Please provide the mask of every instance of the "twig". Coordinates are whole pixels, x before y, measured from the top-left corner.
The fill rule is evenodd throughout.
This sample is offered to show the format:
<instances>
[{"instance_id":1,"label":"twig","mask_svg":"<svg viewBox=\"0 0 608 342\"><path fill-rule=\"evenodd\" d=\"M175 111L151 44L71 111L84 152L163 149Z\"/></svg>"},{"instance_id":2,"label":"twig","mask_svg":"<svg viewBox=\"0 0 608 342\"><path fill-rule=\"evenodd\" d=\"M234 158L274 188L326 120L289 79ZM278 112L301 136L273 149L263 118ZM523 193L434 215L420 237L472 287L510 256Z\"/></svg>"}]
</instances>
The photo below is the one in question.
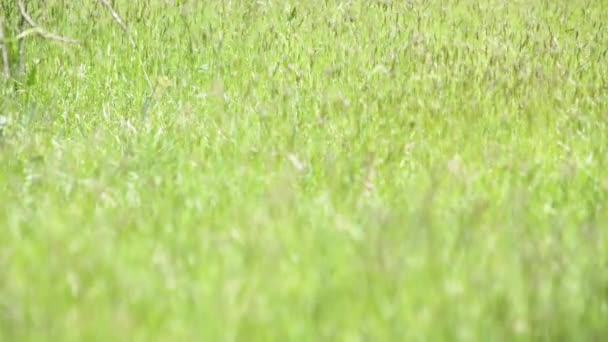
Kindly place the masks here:
<instances>
[{"instance_id":1,"label":"twig","mask_svg":"<svg viewBox=\"0 0 608 342\"><path fill-rule=\"evenodd\" d=\"M33 35L37 35L49 40L53 40L64 43L71 44L77 44L81 43L77 40L57 35L46 31L39 27L31 28L30 29L24 30L20 33L12 38L3 38L5 39L0 38L0 45L8 43L11 43L22 40L29 36Z\"/></svg>"},{"instance_id":2,"label":"twig","mask_svg":"<svg viewBox=\"0 0 608 342\"><path fill-rule=\"evenodd\" d=\"M110 11L111 15L118 26L125 32L128 37L131 44L134 48L137 48L137 45L130 31L127 26L118 13L111 4L108 0L100 0L98 1ZM142 62L140 60L140 65L142 69L145 78L147 82L149 87L153 90L152 84L148 75L144 67Z\"/></svg>"},{"instance_id":3,"label":"twig","mask_svg":"<svg viewBox=\"0 0 608 342\"><path fill-rule=\"evenodd\" d=\"M4 43L4 20L2 15L0 15L0 48L2 55L3 67L3 71L4 75L6 78L10 78L10 68L7 49L5 44Z\"/></svg>"},{"instance_id":4,"label":"twig","mask_svg":"<svg viewBox=\"0 0 608 342\"><path fill-rule=\"evenodd\" d=\"M117 12L112 6L109 1L105 0L99 0L99 2L109 10L113 18L116 23L127 35L130 41L131 45L135 48L137 48L137 45L135 41L128 28ZM142 61L139 60L142 71L145 79L148 85L151 90L152 94L154 93L154 87L147 72L146 71ZM146 103L142 111L144 117L147 110L147 106Z\"/></svg>"},{"instance_id":5,"label":"twig","mask_svg":"<svg viewBox=\"0 0 608 342\"><path fill-rule=\"evenodd\" d=\"M18 0L18 6L20 11L21 17L33 28L28 30L22 31L17 36L15 39L20 40L33 33L41 36L46 39L53 40L65 43L78 44L79 41L68 37L64 37L45 30L40 27L29 15L26 10L23 0Z\"/></svg>"},{"instance_id":6,"label":"twig","mask_svg":"<svg viewBox=\"0 0 608 342\"><path fill-rule=\"evenodd\" d=\"M114 20L117 24L128 36L130 40L132 45L134 46L136 45L134 40L131 35L129 30L124 22L116 11L112 6L107 0L99 0L99 2L105 6L110 12Z\"/></svg>"},{"instance_id":7,"label":"twig","mask_svg":"<svg viewBox=\"0 0 608 342\"><path fill-rule=\"evenodd\" d=\"M128 33L128 29L118 14L107 0L98 0L105 6L106 6L111 13L112 16L119 26L127 33Z\"/></svg>"},{"instance_id":8,"label":"twig","mask_svg":"<svg viewBox=\"0 0 608 342\"><path fill-rule=\"evenodd\" d=\"M25 4L24 4L23 0L19 0L18 3L19 10L22 17L29 25L33 27L37 27L38 26L34 21L29 15L26 10Z\"/></svg>"}]
</instances>

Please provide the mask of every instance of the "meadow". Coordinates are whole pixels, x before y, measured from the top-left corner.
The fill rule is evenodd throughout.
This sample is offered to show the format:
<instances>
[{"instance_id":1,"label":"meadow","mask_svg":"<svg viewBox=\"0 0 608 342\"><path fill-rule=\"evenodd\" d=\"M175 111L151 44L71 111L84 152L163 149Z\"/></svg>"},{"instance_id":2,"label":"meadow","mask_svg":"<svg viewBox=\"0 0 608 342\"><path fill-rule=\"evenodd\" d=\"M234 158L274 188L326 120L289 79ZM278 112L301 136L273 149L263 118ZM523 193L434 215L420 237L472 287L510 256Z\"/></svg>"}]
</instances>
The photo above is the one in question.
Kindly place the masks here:
<instances>
[{"instance_id":1,"label":"meadow","mask_svg":"<svg viewBox=\"0 0 608 342\"><path fill-rule=\"evenodd\" d=\"M43 29L80 41L72 45L29 34L24 40L24 70L19 73L15 27L20 17L12 1L0 0L12 77L0 77L0 341L599 341L608 339L608 15L608 2L575 0L533 1L472 0L148 1L114 0L114 8L128 26L126 33L99 1L29 1L29 13Z\"/></svg>"}]
</instances>

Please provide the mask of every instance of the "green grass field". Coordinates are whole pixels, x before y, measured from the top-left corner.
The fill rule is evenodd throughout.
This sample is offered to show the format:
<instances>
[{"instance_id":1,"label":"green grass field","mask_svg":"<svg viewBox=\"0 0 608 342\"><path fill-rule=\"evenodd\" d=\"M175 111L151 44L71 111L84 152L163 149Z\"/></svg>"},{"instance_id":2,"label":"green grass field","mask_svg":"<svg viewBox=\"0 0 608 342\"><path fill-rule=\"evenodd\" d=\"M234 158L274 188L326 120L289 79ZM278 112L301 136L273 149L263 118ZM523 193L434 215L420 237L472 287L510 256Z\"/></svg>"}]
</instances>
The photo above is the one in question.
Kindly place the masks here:
<instances>
[{"instance_id":1,"label":"green grass field","mask_svg":"<svg viewBox=\"0 0 608 342\"><path fill-rule=\"evenodd\" d=\"M604 341L608 335L608 2L575 0L535 1L470 0L354 1L320 0L300 1L116 1L115 8L126 23L135 46L98 1L35 1L29 5L30 14L43 29L81 41L75 46L28 35L25 41L25 71L19 74L15 26L19 15L13 1L1 0L12 78L0 78L0 341Z\"/></svg>"}]
</instances>

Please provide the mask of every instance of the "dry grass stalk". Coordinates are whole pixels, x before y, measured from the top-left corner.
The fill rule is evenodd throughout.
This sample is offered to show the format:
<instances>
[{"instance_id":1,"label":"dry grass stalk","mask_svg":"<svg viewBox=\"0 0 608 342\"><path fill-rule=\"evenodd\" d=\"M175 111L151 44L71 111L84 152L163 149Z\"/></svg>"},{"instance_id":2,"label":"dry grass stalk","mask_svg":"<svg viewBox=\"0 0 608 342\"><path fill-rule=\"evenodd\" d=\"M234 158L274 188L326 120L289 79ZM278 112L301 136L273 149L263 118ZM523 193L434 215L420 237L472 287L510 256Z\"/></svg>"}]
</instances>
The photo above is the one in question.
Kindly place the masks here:
<instances>
[{"instance_id":1,"label":"dry grass stalk","mask_svg":"<svg viewBox=\"0 0 608 342\"><path fill-rule=\"evenodd\" d=\"M25 57L25 40L21 39L18 43L18 71L21 75L24 72L25 68L24 55ZM18 34L20 34L25 30L25 26L26 20L22 15L19 22L18 30Z\"/></svg>"},{"instance_id":2,"label":"dry grass stalk","mask_svg":"<svg viewBox=\"0 0 608 342\"><path fill-rule=\"evenodd\" d=\"M0 51L2 56L3 68L3 73L6 78L10 78L10 68L7 49L4 43L4 21L2 16L0 16Z\"/></svg>"},{"instance_id":3,"label":"dry grass stalk","mask_svg":"<svg viewBox=\"0 0 608 342\"><path fill-rule=\"evenodd\" d=\"M137 45L136 44L129 31L126 25L120 16L117 12L112 6L109 1L105 0L99 0L99 2L105 6L110 12L114 20L117 24L129 37L130 41L133 46Z\"/></svg>"}]
</instances>

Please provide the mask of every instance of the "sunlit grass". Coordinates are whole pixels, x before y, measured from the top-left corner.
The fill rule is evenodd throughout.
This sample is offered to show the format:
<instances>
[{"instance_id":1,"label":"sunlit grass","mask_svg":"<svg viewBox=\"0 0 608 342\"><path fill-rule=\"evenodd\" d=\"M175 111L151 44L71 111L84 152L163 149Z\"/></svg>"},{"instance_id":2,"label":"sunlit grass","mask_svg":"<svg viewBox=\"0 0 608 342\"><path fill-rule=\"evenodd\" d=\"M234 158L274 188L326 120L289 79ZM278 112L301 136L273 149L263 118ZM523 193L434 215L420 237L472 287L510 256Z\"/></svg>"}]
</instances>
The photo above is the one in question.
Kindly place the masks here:
<instances>
[{"instance_id":1,"label":"sunlit grass","mask_svg":"<svg viewBox=\"0 0 608 342\"><path fill-rule=\"evenodd\" d=\"M354 340L598 341L608 337L608 119L608 11L603 1L314 1L302 2L248 1L115 1L129 28L136 46L97 2L47 1L47 5L31 5L31 13L47 29L82 41L77 47L34 38L27 41L25 74L0 82L0 340L277 340ZM17 60L16 44L10 45L12 62Z\"/></svg>"}]
</instances>

